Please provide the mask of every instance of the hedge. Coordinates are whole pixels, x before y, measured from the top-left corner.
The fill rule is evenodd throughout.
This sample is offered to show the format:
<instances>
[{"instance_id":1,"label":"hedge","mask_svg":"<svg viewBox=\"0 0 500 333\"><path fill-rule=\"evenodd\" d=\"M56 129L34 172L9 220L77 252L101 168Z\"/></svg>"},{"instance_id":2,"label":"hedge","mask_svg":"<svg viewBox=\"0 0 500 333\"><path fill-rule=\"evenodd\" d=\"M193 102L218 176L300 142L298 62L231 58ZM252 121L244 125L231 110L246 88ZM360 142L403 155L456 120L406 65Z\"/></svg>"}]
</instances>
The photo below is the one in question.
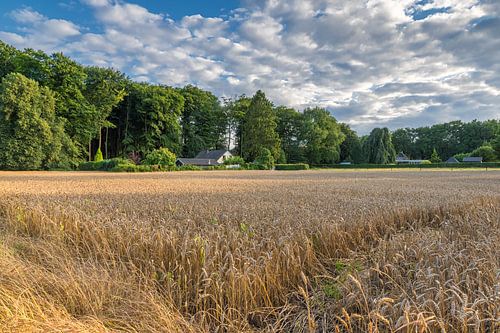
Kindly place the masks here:
<instances>
[{"instance_id":1,"label":"hedge","mask_svg":"<svg viewBox=\"0 0 500 333\"><path fill-rule=\"evenodd\" d=\"M309 165L304 163L300 163L296 164L276 164L275 166L275 170L307 170L309 169Z\"/></svg>"},{"instance_id":2,"label":"hedge","mask_svg":"<svg viewBox=\"0 0 500 333\"><path fill-rule=\"evenodd\" d=\"M500 168L500 162L486 162L482 163L445 163L423 164L384 164L386 165L378 164L358 164L342 165L338 164L328 165L313 165L313 167L318 168L345 169L415 169L448 168Z\"/></svg>"}]
</instances>

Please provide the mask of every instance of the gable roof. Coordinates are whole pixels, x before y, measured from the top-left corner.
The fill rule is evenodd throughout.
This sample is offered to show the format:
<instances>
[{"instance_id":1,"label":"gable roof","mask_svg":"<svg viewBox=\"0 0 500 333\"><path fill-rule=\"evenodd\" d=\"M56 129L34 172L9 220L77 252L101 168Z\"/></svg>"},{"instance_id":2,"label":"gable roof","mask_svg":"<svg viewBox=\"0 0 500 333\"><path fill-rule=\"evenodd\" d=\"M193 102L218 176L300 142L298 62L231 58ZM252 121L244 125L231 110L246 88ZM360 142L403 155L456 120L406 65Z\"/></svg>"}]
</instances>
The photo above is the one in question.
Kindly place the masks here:
<instances>
[{"instance_id":1,"label":"gable roof","mask_svg":"<svg viewBox=\"0 0 500 333\"><path fill-rule=\"evenodd\" d=\"M483 158L481 157L464 157L463 160L463 162L482 162Z\"/></svg>"},{"instance_id":2,"label":"gable roof","mask_svg":"<svg viewBox=\"0 0 500 333\"><path fill-rule=\"evenodd\" d=\"M401 151L401 152L397 154L396 159L397 160L408 160L408 158L406 154L403 154L405 153Z\"/></svg>"},{"instance_id":3,"label":"gable roof","mask_svg":"<svg viewBox=\"0 0 500 333\"><path fill-rule=\"evenodd\" d=\"M459 163L459 162L455 157L451 157L444 163Z\"/></svg>"},{"instance_id":4,"label":"gable roof","mask_svg":"<svg viewBox=\"0 0 500 333\"><path fill-rule=\"evenodd\" d=\"M217 160L221 158L221 157L229 151L225 150L205 150L198 153L195 158L198 159L212 159Z\"/></svg>"},{"instance_id":5,"label":"gable roof","mask_svg":"<svg viewBox=\"0 0 500 333\"><path fill-rule=\"evenodd\" d=\"M176 164L179 163L183 165L187 165L204 166L212 166L219 165L219 163L214 159L208 159L190 158L179 158L176 160Z\"/></svg>"}]
</instances>

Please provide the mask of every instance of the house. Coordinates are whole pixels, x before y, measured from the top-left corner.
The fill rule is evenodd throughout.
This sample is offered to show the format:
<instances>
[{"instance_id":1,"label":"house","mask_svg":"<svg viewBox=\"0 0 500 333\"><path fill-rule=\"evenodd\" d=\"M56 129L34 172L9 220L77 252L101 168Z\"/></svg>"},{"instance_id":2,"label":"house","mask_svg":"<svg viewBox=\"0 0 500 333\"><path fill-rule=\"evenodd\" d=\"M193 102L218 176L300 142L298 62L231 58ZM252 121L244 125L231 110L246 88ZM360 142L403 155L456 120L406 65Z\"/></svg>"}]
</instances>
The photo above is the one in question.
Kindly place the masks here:
<instances>
[{"instance_id":1,"label":"house","mask_svg":"<svg viewBox=\"0 0 500 333\"><path fill-rule=\"evenodd\" d=\"M459 163L459 162L455 157L451 157L444 163Z\"/></svg>"},{"instance_id":2,"label":"house","mask_svg":"<svg viewBox=\"0 0 500 333\"><path fill-rule=\"evenodd\" d=\"M464 163L482 163L483 159L482 157L464 157L463 160Z\"/></svg>"},{"instance_id":3,"label":"house","mask_svg":"<svg viewBox=\"0 0 500 333\"><path fill-rule=\"evenodd\" d=\"M405 152L399 152L395 159L397 164L400 161L405 161L410 159L403 153Z\"/></svg>"},{"instance_id":4,"label":"house","mask_svg":"<svg viewBox=\"0 0 500 333\"><path fill-rule=\"evenodd\" d=\"M222 164L223 164L225 160L233 156L228 150L205 150L200 152L196 155L195 159L208 159L217 161L217 163Z\"/></svg>"},{"instance_id":5,"label":"house","mask_svg":"<svg viewBox=\"0 0 500 333\"><path fill-rule=\"evenodd\" d=\"M421 164L425 161L424 160L420 160L416 159L416 160L409 159L407 155L406 155L402 152L400 152L396 157L396 163L399 164Z\"/></svg>"},{"instance_id":6,"label":"house","mask_svg":"<svg viewBox=\"0 0 500 333\"><path fill-rule=\"evenodd\" d=\"M229 151L225 150L214 150L210 151L208 150L204 150L197 154L195 158L178 158L176 161L176 165L179 166L191 165L201 167L207 167L220 165L224 163L224 161L233 156Z\"/></svg>"},{"instance_id":7,"label":"house","mask_svg":"<svg viewBox=\"0 0 500 333\"><path fill-rule=\"evenodd\" d=\"M349 161L344 161L340 162L340 165L349 165L353 164Z\"/></svg>"}]
</instances>

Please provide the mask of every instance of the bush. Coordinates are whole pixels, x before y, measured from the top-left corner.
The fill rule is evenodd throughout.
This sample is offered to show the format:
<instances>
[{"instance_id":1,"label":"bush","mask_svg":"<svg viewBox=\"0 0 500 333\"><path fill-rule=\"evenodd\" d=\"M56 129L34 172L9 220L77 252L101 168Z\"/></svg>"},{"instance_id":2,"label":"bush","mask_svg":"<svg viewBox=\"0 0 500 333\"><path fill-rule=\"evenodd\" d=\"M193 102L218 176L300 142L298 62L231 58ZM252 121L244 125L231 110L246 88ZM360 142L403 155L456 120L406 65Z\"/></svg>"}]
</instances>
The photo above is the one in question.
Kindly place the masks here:
<instances>
[{"instance_id":1,"label":"bush","mask_svg":"<svg viewBox=\"0 0 500 333\"><path fill-rule=\"evenodd\" d=\"M98 148L96 153L94 159L95 162L99 162L103 161L103 156L102 152L100 148Z\"/></svg>"},{"instance_id":2,"label":"bush","mask_svg":"<svg viewBox=\"0 0 500 333\"><path fill-rule=\"evenodd\" d=\"M241 165L245 164L245 160L242 157L238 156L234 156L229 158L224 161L224 165Z\"/></svg>"},{"instance_id":3,"label":"bush","mask_svg":"<svg viewBox=\"0 0 500 333\"><path fill-rule=\"evenodd\" d=\"M203 170L199 167L194 165L182 165L184 166L176 167L175 170L178 171L198 171Z\"/></svg>"},{"instance_id":4,"label":"bush","mask_svg":"<svg viewBox=\"0 0 500 333\"><path fill-rule=\"evenodd\" d=\"M167 148L159 148L149 153L143 161L143 164L148 165L174 166L176 161L176 155Z\"/></svg>"},{"instance_id":5,"label":"bush","mask_svg":"<svg viewBox=\"0 0 500 333\"><path fill-rule=\"evenodd\" d=\"M470 155L471 156L478 157L482 157L484 162L488 162L495 161L496 159L496 152L492 147L488 145L484 145L474 150Z\"/></svg>"},{"instance_id":6,"label":"bush","mask_svg":"<svg viewBox=\"0 0 500 333\"><path fill-rule=\"evenodd\" d=\"M97 162L95 161L79 163L78 170L85 171L108 171L112 169L120 164L132 164L134 163L130 161L122 158L114 158L112 159L104 160Z\"/></svg>"},{"instance_id":7,"label":"bush","mask_svg":"<svg viewBox=\"0 0 500 333\"><path fill-rule=\"evenodd\" d=\"M273 156L270 150L266 148L262 148L254 163L255 164L259 165L264 166L265 169L272 169L274 166L275 161Z\"/></svg>"},{"instance_id":8,"label":"bush","mask_svg":"<svg viewBox=\"0 0 500 333\"><path fill-rule=\"evenodd\" d=\"M460 153L453 156L460 162L462 162L464 157L470 157L470 154L468 153Z\"/></svg>"},{"instance_id":9,"label":"bush","mask_svg":"<svg viewBox=\"0 0 500 333\"><path fill-rule=\"evenodd\" d=\"M276 164L275 166L275 170L307 170L309 169L309 165L304 163L300 163L296 164Z\"/></svg>"}]
</instances>

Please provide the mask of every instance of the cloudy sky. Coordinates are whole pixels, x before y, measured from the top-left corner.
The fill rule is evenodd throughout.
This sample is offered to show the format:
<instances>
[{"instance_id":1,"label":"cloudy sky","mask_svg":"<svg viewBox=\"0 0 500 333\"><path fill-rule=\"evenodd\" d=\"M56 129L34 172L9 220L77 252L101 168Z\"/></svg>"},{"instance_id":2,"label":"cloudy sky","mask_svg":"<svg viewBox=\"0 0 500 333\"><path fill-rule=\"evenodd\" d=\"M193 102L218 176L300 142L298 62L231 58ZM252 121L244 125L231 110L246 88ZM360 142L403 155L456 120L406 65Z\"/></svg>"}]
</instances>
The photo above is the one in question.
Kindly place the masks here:
<instances>
[{"instance_id":1,"label":"cloudy sky","mask_svg":"<svg viewBox=\"0 0 500 333\"><path fill-rule=\"evenodd\" d=\"M500 0L217 0L166 0L162 1L130 0L64 0L58 1L19 0L0 2L0 39L19 48L37 48L48 52L61 51L82 63L117 68L136 80L180 86L190 83L211 91L219 96L250 95L261 88L275 104L282 104L301 109L308 106L317 105L328 108L338 120L347 122L363 134L374 126L414 127L459 119L463 120L500 118Z\"/></svg>"}]
</instances>

